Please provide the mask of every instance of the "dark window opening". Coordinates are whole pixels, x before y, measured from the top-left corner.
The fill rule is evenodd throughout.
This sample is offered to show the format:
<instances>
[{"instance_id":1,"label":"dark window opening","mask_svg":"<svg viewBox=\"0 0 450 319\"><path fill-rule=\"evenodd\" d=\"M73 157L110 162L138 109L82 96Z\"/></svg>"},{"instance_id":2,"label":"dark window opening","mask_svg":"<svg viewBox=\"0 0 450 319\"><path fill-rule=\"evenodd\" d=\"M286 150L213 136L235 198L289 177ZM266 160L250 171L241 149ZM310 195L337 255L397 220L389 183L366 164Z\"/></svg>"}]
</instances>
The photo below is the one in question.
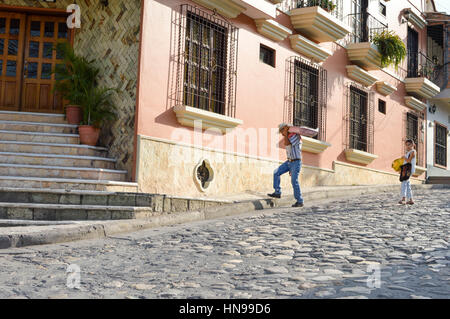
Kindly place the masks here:
<instances>
[{"instance_id":1,"label":"dark window opening","mask_svg":"<svg viewBox=\"0 0 450 319\"><path fill-rule=\"evenodd\" d=\"M260 47L260 61L273 67L275 67L275 50L272 49L261 44Z\"/></svg>"},{"instance_id":2,"label":"dark window opening","mask_svg":"<svg viewBox=\"0 0 450 319\"><path fill-rule=\"evenodd\" d=\"M294 126L306 126L312 128L317 128L318 126L318 84L319 84L318 77L319 73L317 69L309 66L307 64L297 61L295 65L294 86Z\"/></svg>"},{"instance_id":3,"label":"dark window opening","mask_svg":"<svg viewBox=\"0 0 450 319\"><path fill-rule=\"evenodd\" d=\"M289 112L289 122L296 126L304 126L319 130L319 134L314 138L324 141L326 140L326 124L327 82L327 72L323 68L316 64L299 57L291 57L289 60L289 76L290 80L289 87L289 98L292 102L292 106Z\"/></svg>"},{"instance_id":4,"label":"dark window opening","mask_svg":"<svg viewBox=\"0 0 450 319\"><path fill-rule=\"evenodd\" d=\"M367 92L365 92L351 85L350 90L350 130L349 143L350 148L359 150L367 152L368 150L368 96Z\"/></svg>"},{"instance_id":5,"label":"dark window opening","mask_svg":"<svg viewBox=\"0 0 450 319\"><path fill-rule=\"evenodd\" d=\"M386 102L383 100L379 99L378 102L378 109L380 113L386 114Z\"/></svg>"},{"instance_id":6,"label":"dark window opening","mask_svg":"<svg viewBox=\"0 0 450 319\"><path fill-rule=\"evenodd\" d=\"M185 52L184 93L184 103L186 105L221 114L225 114L225 92L227 65L227 29L204 18L195 14L188 12L186 24Z\"/></svg>"},{"instance_id":7,"label":"dark window opening","mask_svg":"<svg viewBox=\"0 0 450 319\"><path fill-rule=\"evenodd\" d=\"M380 2L379 10L381 14L381 15L386 16L386 5Z\"/></svg>"},{"instance_id":8,"label":"dark window opening","mask_svg":"<svg viewBox=\"0 0 450 319\"><path fill-rule=\"evenodd\" d=\"M445 167L447 166L447 136L448 132L446 127L437 123L436 122L435 131L435 164L438 165Z\"/></svg>"},{"instance_id":9,"label":"dark window opening","mask_svg":"<svg viewBox=\"0 0 450 319\"><path fill-rule=\"evenodd\" d=\"M416 146L417 158L417 165L421 166L423 165L422 160L423 160L422 155L422 149L423 145L420 141L419 134L419 127L420 121L418 116L412 113L407 113L406 120L406 140L409 139L413 140ZM406 149L405 152L406 154Z\"/></svg>"}]
</instances>

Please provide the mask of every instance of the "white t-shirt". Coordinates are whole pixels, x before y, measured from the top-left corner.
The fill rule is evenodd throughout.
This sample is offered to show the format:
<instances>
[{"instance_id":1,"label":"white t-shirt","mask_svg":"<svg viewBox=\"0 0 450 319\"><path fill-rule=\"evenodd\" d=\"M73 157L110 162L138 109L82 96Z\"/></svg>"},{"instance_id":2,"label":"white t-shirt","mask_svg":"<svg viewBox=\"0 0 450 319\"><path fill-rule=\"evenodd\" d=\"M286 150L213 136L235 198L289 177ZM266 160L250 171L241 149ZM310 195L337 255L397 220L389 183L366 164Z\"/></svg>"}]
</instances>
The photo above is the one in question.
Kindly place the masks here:
<instances>
[{"instance_id":1,"label":"white t-shirt","mask_svg":"<svg viewBox=\"0 0 450 319\"><path fill-rule=\"evenodd\" d=\"M411 174L415 173L416 165L417 154L415 154L415 155L411 162L411 166L412 166L411 170ZM412 156L412 153L416 151L414 149L406 153L405 157L409 159L410 156ZM404 164L408 163L407 162L405 159Z\"/></svg>"}]
</instances>

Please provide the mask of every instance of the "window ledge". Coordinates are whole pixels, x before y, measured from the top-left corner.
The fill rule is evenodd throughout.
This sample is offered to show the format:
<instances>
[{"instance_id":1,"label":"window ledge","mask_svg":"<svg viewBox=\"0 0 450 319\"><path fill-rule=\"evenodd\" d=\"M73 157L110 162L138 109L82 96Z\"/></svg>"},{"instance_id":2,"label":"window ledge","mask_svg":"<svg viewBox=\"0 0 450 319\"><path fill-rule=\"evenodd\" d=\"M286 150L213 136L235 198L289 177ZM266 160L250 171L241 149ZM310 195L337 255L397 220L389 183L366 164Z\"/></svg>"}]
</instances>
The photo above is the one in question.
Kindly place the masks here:
<instances>
[{"instance_id":1,"label":"window ledge","mask_svg":"<svg viewBox=\"0 0 450 319\"><path fill-rule=\"evenodd\" d=\"M184 105L178 105L173 108L177 118L178 122L182 125L190 127L196 127L196 123L201 126L202 129L207 129L212 128L219 129L222 133L226 133L227 129L232 129L238 126L243 124L243 121L238 119L208 111Z\"/></svg>"},{"instance_id":2,"label":"window ledge","mask_svg":"<svg viewBox=\"0 0 450 319\"><path fill-rule=\"evenodd\" d=\"M379 79L373 76L369 73L361 68L355 65L348 65L346 66L348 77L362 84L367 87L372 86L375 82L379 81L377 80Z\"/></svg>"},{"instance_id":3,"label":"window ledge","mask_svg":"<svg viewBox=\"0 0 450 319\"><path fill-rule=\"evenodd\" d=\"M426 110L427 106L427 105L414 97L410 96L406 96L404 97L405 103L406 105L415 110L419 112L422 112Z\"/></svg>"},{"instance_id":4,"label":"window ledge","mask_svg":"<svg viewBox=\"0 0 450 319\"><path fill-rule=\"evenodd\" d=\"M379 51L377 46L369 42L363 42L361 43L352 43L346 46L347 53L349 60L365 69L366 71L373 70L381 70L381 55Z\"/></svg>"},{"instance_id":5,"label":"window ledge","mask_svg":"<svg viewBox=\"0 0 450 319\"><path fill-rule=\"evenodd\" d=\"M345 151L346 159L349 161L358 163L366 165L369 164L378 157L377 155L362 151L355 149L346 149Z\"/></svg>"},{"instance_id":6,"label":"window ledge","mask_svg":"<svg viewBox=\"0 0 450 319\"><path fill-rule=\"evenodd\" d=\"M257 31L261 34L274 41L277 42L283 41L286 37L293 33L292 32L291 30L287 28L273 20L260 19L256 19L255 22L257 29Z\"/></svg>"},{"instance_id":7,"label":"window ledge","mask_svg":"<svg viewBox=\"0 0 450 319\"><path fill-rule=\"evenodd\" d=\"M398 89L392 86L388 83L384 81L377 81L376 84L377 91L384 96L388 96L389 95L396 91Z\"/></svg>"},{"instance_id":8,"label":"window ledge","mask_svg":"<svg viewBox=\"0 0 450 319\"><path fill-rule=\"evenodd\" d=\"M310 58L315 61L322 62L328 58L332 53L326 49L322 48L317 44L313 42L298 34L290 36L291 46L293 50Z\"/></svg>"},{"instance_id":9,"label":"window ledge","mask_svg":"<svg viewBox=\"0 0 450 319\"><path fill-rule=\"evenodd\" d=\"M408 93L413 93L427 99L432 98L438 94L439 94L440 90L439 86L438 86L426 78L424 77L418 77L416 78L406 78L405 81L405 88Z\"/></svg>"},{"instance_id":10,"label":"window ledge","mask_svg":"<svg viewBox=\"0 0 450 319\"><path fill-rule=\"evenodd\" d=\"M239 14L243 13L246 9L243 5L240 5L230 0L192 0L195 2L209 9L213 10L215 9L219 13L227 18L236 18Z\"/></svg>"},{"instance_id":11,"label":"window ledge","mask_svg":"<svg viewBox=\"0 0 450 319\"><path fill-rule=\"evenodd\" d=\"M428 170L424 167L418 166L416 164L416 169L414 174L412 175L415 177L422 175L423 173L427 171Z\"/></svg>"},{"instance_id":12,"label":"window ledge","mask_svg":"<svg viewBox=\"0 0 450 319\"><path fill-rule=\"evenodd\" d=\"M311 138L310 137L302 136L302 151L318 154L324 151L329 147L332 145L329 143Z\"/></svg>"},{"instance_id":13,"label":"window ledge","mask_svg":"<svg viewBox=\"0 0 450 319\"><path fill-rule=\"evenodd\" d=\"M335 41L344 38L347 34L351 32L351 28L342 22L320 7L318 5L313 7L306 7L293 9L289 13L294 29L308 38L316 42L324 42Z\"/></svg>"}]
</instances>

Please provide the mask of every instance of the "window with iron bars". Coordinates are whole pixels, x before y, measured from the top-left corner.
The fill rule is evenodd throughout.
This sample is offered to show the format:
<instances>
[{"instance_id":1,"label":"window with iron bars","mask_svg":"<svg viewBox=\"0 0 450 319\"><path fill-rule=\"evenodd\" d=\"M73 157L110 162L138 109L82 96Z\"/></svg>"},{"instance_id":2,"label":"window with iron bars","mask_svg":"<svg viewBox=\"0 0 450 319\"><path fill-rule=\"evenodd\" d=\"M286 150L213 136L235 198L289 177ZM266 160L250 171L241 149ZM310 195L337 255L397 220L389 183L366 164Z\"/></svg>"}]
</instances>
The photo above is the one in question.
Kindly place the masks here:
<instances>
[{"instance_id":1,"label":"window with iron bars","mask_svg":"<svg viewBox=\"0 0 450 319\"><path fill-rule=\"evenodd\" d=\"M448 132L446 127L437 123L436 122L435 129L435 165L439 165L445 167L447 167L447 136Z\"/></svg>"},{"instance_id":2,"label":"window with iron bars","mask_svg":"<svg viewBox=\"0 0 450 319\"><path fill-rule=\"evenodd\" d=\"M292 104L291 106L292 114L291 123L296 126L306 126L312 128L319 128L319 133L316 138L323 141L326 141L326 104L327 74L326 70L317 65L310 62L299 57L291 57L288 61L290 76L290 92Z\"/></svg>"},{"instance_id":3,"label":"window with iron bars","mask_svg":"<svg viewBox=\"0 0 450 319\"><path fill-rule=\"evenodd\" d=\"M423 154L423 143L420 138L420 129L419 125L421 124L421 119L418 115L411 112L406 112L406 132L403 145L404 149L404 153L406 153L405 141L409 139L414 141L416 147L416 151L417 157L416 164L419 166L423 166L424 155Z\"/></svg>"},{"instance_id":4,"label":"window with iron bars","mask_svg":"<svg viewBox=\"0 0 450 319\"><path fill-rule=\"evenodd\" d=\"M372 99L371 95L361 87L356 84L350 84L347 89L347 96L346 111L344 116L346 132L345 145L347 149L354 149L370 153L373 153L374 143L373 144L374 136L374 112Z\"/></svg>"},{"instance_id":5,"label":"window with iron bars","mask_svg":"<svg viewBox=\"0 0 450 319\"><path fill-rule=\"evenodd\" d=\"M177 92L177 103L228 116L235 117L236 72L237 58L238 29L225 20L214 14L210 14L191 5L182 5L180 17L176 21L179 25Z\"/></svg>"}]
</instances>

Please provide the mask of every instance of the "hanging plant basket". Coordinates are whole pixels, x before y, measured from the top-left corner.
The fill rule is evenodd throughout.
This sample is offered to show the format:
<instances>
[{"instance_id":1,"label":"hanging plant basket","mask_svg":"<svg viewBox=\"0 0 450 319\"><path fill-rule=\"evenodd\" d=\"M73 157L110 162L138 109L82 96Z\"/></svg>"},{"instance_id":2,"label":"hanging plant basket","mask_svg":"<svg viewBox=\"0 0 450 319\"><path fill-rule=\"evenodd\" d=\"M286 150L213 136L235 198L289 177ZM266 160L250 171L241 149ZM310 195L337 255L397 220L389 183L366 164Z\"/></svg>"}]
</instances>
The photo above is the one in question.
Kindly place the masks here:
<instances>
[{"instance_id":1,"label":"hanging plant basket","mask_svg":"<svg viewBox=\"0 0 450 319\"><path fill-rule=\"evenodd\" d=\"M386 30L374 35L373 42L377 47L381 55L381 66L385 67L393 65L397 68L401 62L405 59L407 52L406 47L401 38L392 31Z\"/></svg>"}]
</instances>

